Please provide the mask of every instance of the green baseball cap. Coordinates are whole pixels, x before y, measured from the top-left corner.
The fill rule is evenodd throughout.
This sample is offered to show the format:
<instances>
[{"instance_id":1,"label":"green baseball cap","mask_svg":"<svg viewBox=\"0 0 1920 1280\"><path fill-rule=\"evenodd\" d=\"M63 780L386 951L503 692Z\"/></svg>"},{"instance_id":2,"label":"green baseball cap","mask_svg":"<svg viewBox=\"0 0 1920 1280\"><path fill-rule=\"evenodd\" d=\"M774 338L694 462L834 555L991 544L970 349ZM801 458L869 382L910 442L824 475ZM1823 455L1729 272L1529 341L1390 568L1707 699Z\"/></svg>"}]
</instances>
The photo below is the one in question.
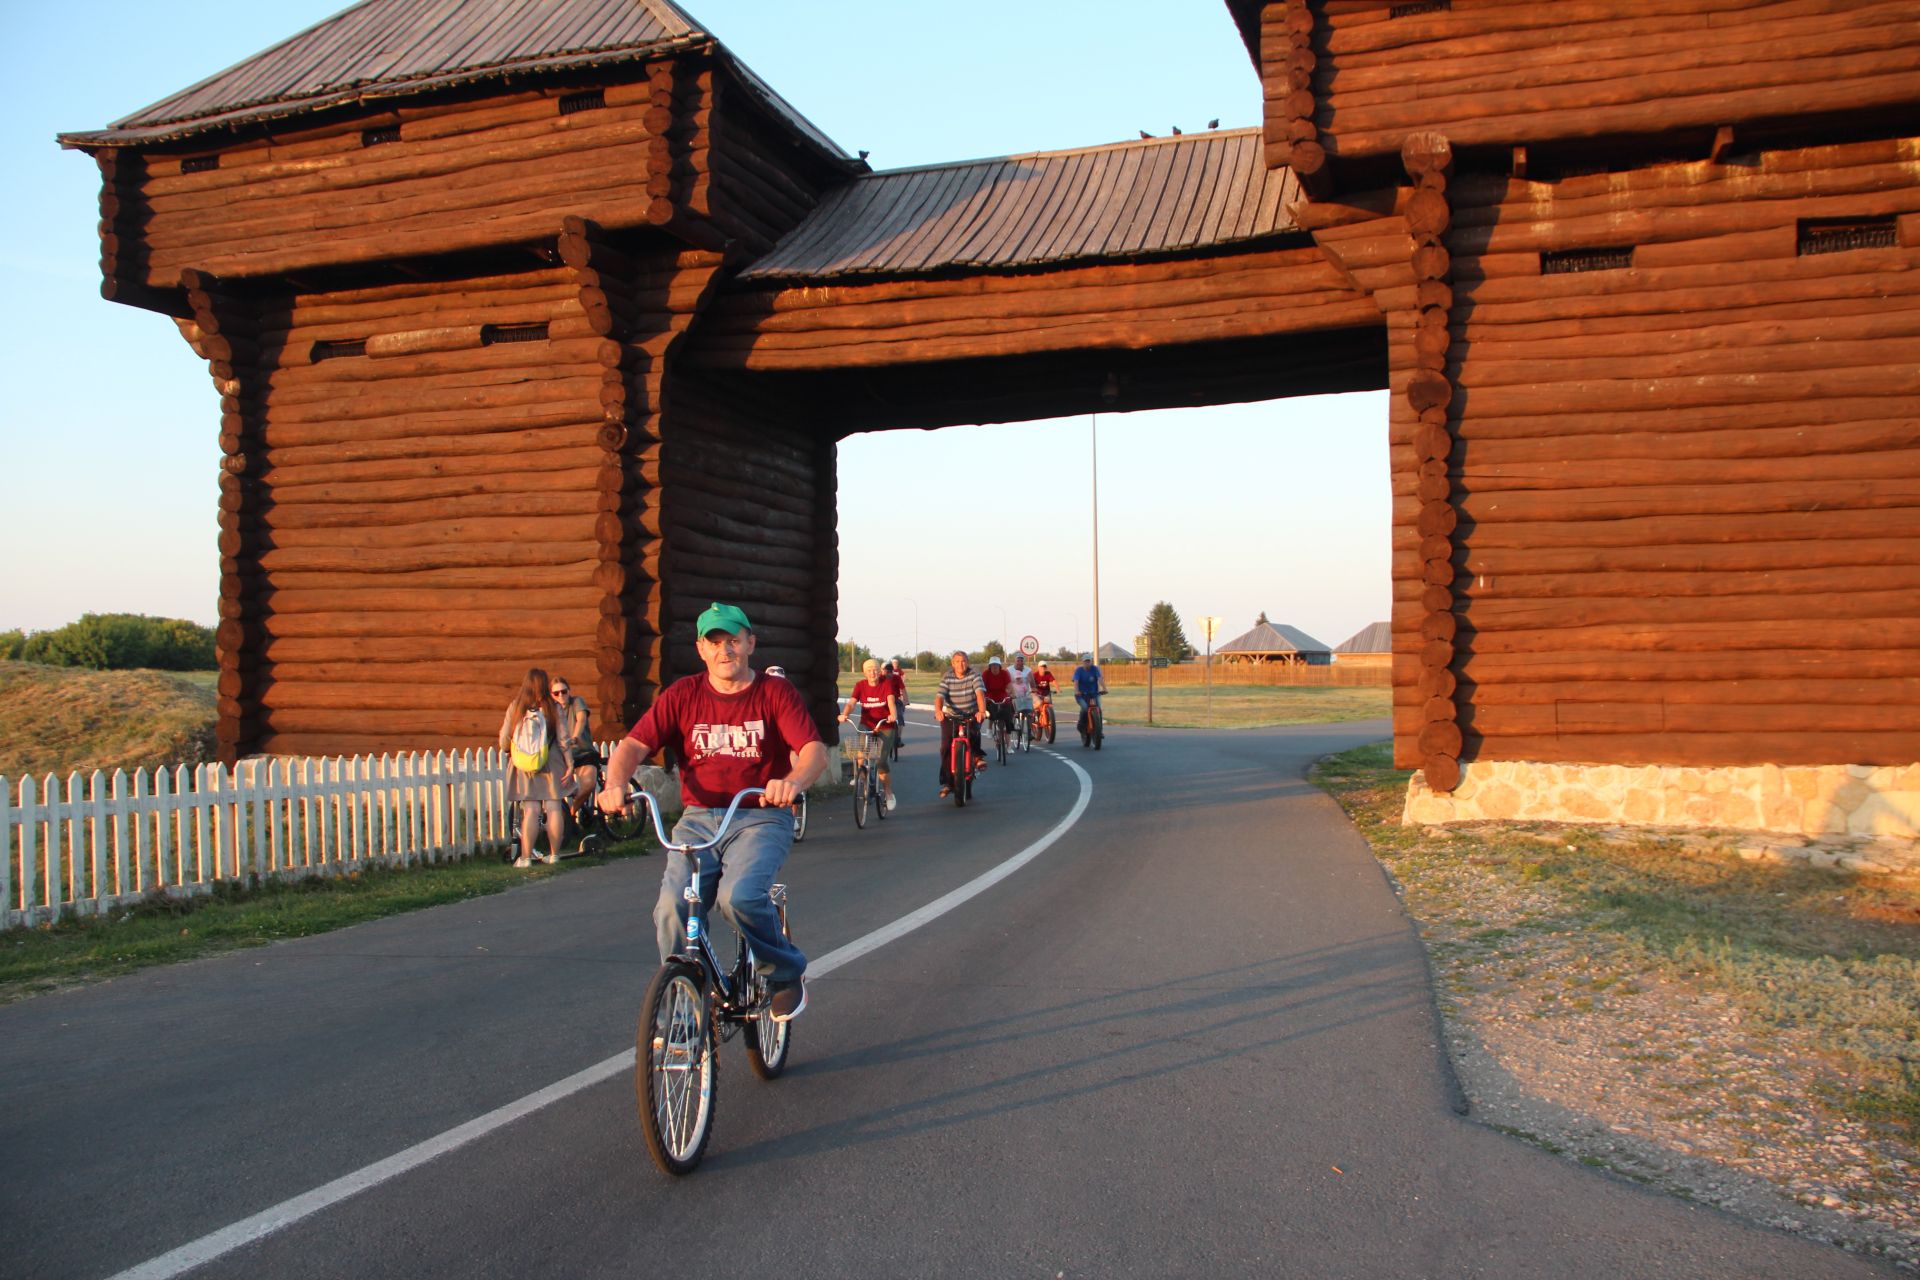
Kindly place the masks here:
<instances>
[{"instance_id":1,"label":"green baseball cap","mask_svg":"<svg viewBox=\"0 0 1920 1280\"><path fill-rule=\"evenodd\" d=\"M703 638L717 630L736 635L743 631L752 631L752 626L746 614L736 606L714 602L698 616L696 625L697 635Z\"/></svg>"}]
</instances>

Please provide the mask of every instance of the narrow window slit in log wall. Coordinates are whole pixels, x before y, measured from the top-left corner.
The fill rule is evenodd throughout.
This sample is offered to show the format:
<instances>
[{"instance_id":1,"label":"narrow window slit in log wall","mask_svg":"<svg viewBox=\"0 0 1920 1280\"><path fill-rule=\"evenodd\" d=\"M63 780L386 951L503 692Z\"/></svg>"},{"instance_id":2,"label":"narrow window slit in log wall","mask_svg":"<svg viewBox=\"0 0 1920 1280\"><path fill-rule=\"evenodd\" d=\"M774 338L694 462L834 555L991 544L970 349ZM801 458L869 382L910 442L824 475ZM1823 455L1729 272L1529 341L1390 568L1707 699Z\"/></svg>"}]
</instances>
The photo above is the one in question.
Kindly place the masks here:
<instances>
[{"instance_id":1,"label":"narrow window slit in log wall","mask_svg":"<svg viewBox=\"0 0 1920 1280\"><path fill-rule=\"evenodd\" d=\"M1451 0L1417 0L1417 2L1396 4L1391 7L1389 13L1389 20L1432 13L1451 12Z\"/></svg>"},{"instance_id":2,"label":"narrow window slit in log wall","mask_svg":"<svg viewBox=\"0 0 1920 1280\"><path fill-rule=\"evenodd\" d=\"M399 124L366 129L362 133L362 147L370 147L386 143L399 142L401 138Z\"/></svg>"},{"instance_id":3,"label":"narrow window slit in log wall","mask_svg":"<svg viewBox=\"0 0 1920 1280\"><path fill-rule=\"evenodd\" d=\"M1897 246L1897 228L1895 216L1865 218L1800 219L1797 225L1797 257L1869 248L1888 248Z\"/></svg>"},{"instance_id":4,"label":"narrow window slit in log wall","mask_svg":"<svg viewBox=\"0 0 1920 1280\"><path fill-rule=\"evenodd\" d=\"M508 343L546 341L549 335L547 322L536 323L515 325L484 325L481 329L481 344L487 346Z\"/></svg>"},{"instance_id":5,"label":"narrow window slit in log wall","mask_svg":"<svg viewBox=\"0 0 1920 1280\"><path fill-rule=\"evenodd\" d=\"M569 115L583 111L604 108L606 104L604 90L597 89L563 95L559 99L559 115Z\"/></svg>"},{"instance_id":6,"label":"narrow window slit in log wall","mask_svg":"<svg viewBox=\"0 0 1920 1280\"><path fill-rule=\"evenodd\" d=\"M1540 273L1546 275L1624 269L1632 266L1633 247L1620 248L1579 249L1542 252L1540 256Z\"/></svg>"},{"instance_id":7,"label":"narrow window slit in log wall","mask_svg":"<svg viewBox=\"0 0 1920 1280\"><path fill-rule=\"evenodd\" d=\"M181 173L197 173L218 169L220 158L218 154L187 157L181 161Z\"/></svg>"},{"instance_id":8,"label":"narrow window slit in log wall","mask_svg":"<svg viewBox=\"0 0 1920 1280\"><path fill-rule=\"evenodd\" d=\"M352 340L321 340L314 342L310 354L310 362L317 363L328 359L348 357L360 357L366 355L366 340L362 339Z\"/></svg>"}]
</instances>

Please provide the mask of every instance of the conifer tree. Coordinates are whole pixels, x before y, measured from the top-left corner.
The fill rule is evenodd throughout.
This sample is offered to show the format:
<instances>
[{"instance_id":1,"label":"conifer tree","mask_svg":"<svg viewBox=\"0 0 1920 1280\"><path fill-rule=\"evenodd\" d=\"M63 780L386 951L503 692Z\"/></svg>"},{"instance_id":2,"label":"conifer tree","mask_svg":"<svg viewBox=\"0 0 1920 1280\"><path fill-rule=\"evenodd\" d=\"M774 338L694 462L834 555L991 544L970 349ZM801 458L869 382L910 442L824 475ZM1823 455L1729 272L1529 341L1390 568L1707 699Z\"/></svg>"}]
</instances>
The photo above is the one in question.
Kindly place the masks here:
<instances>
[{"instance_id":1,"label":"conifer tree","mask_svg":"<svg viewBox=\"0 0 1920 1280\"><path fill-rule=\"evenodd\" d=\"M1170 602L1161 601L1151 607L1141 634L1151 641L1151 655L1158 657L1164 657L1176 662L1184 661L1196 652L1185 636L1179 616ZM1143 660L1149 656L1145 651L1136 655Z\"/></svg>"}]
</instances>

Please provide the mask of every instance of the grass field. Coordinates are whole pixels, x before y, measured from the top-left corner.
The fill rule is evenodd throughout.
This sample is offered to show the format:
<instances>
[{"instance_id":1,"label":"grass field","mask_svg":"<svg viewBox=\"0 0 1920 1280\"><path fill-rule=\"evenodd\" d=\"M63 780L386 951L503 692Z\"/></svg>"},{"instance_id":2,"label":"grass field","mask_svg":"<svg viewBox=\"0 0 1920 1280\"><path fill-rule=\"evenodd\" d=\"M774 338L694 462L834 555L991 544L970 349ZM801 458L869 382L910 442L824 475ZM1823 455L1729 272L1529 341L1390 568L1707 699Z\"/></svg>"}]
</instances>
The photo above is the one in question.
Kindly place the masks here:
<instances>
[{"instance_id":1,"label":"grass field","mask_svg":"<svg viewBox=\"0 0 1920 1280\"><path fill-rule=\"evenodd\" d=\"M75 769L128 770L200 763L213 757L215 708L214 673L181 673L154 671L99 671L0 661L0 773L12 778L53 773L62 777Z\"/></svg>"},{"instance_id":2,"label":"grass field","mask_svg":"<svg viewBox=\"0 0 1920 1280\"><path fill-rule=\"evenodd\" d=\"M1392 709L1390 687L1235 685L1216 683L1210 701L1205 687L1154 687L1153 727L1178 728L1210 727L1238 728L1334 722L1387 717ZM1145 687L1111 687L1103 702L1111 725L1147 726L1147 691ZM915 708L929 717L938 677L931 673L911 673L908 677ZM1076 712L1070 691L1059 696L1064 712L1063 729L1070 729ZM856 677L841 675L843 698Z\"/></svg>"},{"instance_id":3,"label":"grass field","mask_svg":"<svg viewBox=\"0 0 1920 1280\"><path fill-rule=\"evenodd\" d=\"M1920 891L1910 882L1751 862L1673 832L1606 833L1552 824L1490 824L1442 829L1400 826L1408 772L1392 769L1390 745L1383 743L1328 758L1312 776L1340 802L1404 890L1406 905L1428 940L1444 990L1459 994L1508 980L1544 983L1541 1013L1579 1016L1658 984L1672 984L1737 1005L1755 1025L1812 1047L1819 1056L1811 1086L1814 1099L1920 1141Z\"/></svg>"}]
</instances>

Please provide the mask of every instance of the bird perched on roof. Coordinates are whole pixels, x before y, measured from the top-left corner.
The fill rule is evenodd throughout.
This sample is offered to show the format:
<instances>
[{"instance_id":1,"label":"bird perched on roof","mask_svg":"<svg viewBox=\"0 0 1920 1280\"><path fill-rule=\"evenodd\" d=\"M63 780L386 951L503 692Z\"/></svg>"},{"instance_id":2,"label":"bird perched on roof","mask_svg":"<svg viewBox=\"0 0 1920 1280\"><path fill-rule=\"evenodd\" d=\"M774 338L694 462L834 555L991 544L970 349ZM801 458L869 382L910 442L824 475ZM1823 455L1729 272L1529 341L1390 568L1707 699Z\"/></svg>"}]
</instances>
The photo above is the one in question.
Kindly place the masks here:
<instances>
[{"instance_id":1,"label":"bird perched on roof","mask_svg":"<svg viewBox=\"0 0 1920 1280\"><path fill-rule=\"evenodd\" d=\"M1173 126L1171 131L1173 136L1182 136L1182 130L1177 126Z\"/></svg>"},{"instance_id":2,"label":"bird perched on roof","mask_svg":"<svg viewBox=\"0 0 1920 1280\"><path fill-rule=\"evenodd\" d=\"M1138 130L1140 139L1150 139L1157 136L1145 130Z\"/></svg>"},{"instance_id":3,"label":"bird perched on roof","mask_svg":"<svg viewBox=\"0 0 1920 1280\"><path fill-rule=\"evenodd\" d=\"M1208 127L1210 130L1219 128L1220 122L1219 117L1208 120Z\"/></svg>"}]
</instances>

